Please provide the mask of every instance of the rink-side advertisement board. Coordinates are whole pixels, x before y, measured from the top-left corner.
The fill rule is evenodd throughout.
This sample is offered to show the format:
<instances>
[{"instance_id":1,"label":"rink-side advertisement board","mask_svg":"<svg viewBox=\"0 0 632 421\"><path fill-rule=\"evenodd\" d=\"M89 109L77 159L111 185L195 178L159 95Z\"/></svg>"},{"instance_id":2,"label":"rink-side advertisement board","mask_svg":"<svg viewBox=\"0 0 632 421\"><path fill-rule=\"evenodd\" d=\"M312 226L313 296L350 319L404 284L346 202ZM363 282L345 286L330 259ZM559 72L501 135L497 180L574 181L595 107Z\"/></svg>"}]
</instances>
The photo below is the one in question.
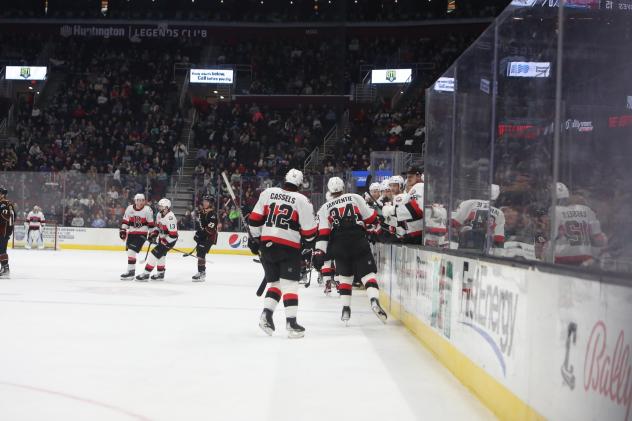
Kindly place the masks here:
<instances>
[{"instance_id":1,"label":"rink-side advertisement board","mask_svg":"<svg viewBox=\"0 0 632 421\"><path fill-rule=\"evenodd\" d=\"M64 227L59 227L57 242L60 249L106 250L121 251L125 250L125 243L119 239L118 229L104 228ZM217 244L212 247L211 253L251 255L247 245L248 237L246 233L226 232L219 232ZM193 241L194 231L179 231L179 238L175 248L188 251L195 247L195 242ZM16 227L16 234L22 238L25 236L23 227Z\"/></svg>"},{"instance_id":2,"label":"rink-side advertisement board","mask_svg":"<svg viewBox=\"0 0 632 421\"><path fill-rule=\"evenodd\" d=\"M382 289L392 314L401 319L438 357L465 384L476 392L483 401L503 419L525 419L538 416L558 420L587 420L602 419L632 421L632 288L529 269L436 253L412 247L381 245L376 250Z\"/></svg>"}]
</instances>

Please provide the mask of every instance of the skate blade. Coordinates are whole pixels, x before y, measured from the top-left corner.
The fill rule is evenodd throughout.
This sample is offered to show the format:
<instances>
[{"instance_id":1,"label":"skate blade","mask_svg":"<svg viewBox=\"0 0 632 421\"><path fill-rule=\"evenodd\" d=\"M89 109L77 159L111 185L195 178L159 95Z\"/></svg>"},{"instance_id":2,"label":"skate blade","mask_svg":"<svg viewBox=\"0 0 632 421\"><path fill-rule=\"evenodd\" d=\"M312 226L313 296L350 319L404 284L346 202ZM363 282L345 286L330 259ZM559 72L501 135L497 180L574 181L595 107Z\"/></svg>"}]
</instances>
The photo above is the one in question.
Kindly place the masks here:
<instances>
[{"instance_id":1,"label":"skate blade","mask_svg":"<svg viewBox=\"0 0 632 421\"><path fill-rule=\"evenodd\" d=\"M388 323L387 322L387 315L385 314L380 313L379 309L377 308L372 307L372 309L375 314L380 320L384 324Z\"/></svg>"},{"instance_id":2,"label":"skate blade","mask_svg":"<svg viewBox=\"0 0 632 421\"><path fill-rule=\"evenodd\" d=\"M121 277L120 280L125 281L131 281L135 279L133 278L125 277Z\"/></svg>"},{"instance_id":3,"label":"skate blade","mask_svg":"<svg viewBox=\"0 0 632 421\"><path fill-rule=\"evenodd\" d=\"M305 334L305 332L289 331L288 332L288 338L291 339L296 339L303 338Z\"/></svg>"},{"instance_id":4,"label":"skate blade","mask_svg":"<svg viewBox=\"0 0 632 421\"><path fill-rule=\"evenodd\" d=\"M135 279L136 282L148 282L149 279Z\"/></svg>"},{"instance_id":5,"label":"skate blade","mask_svg":"<svg viewBox=\"0 0 632 421\"><path fill-rule=\"evenodd\" d=\"M204 279L194 279L191 281L196 282L203 282L206 280Z\"/></svg>"},{"instance_id":6,"label":"skate blade","mask_svg":"<svg viewBox=\"0 0 632 421\"><path fill-rule=\"evenodd\" d=\"M264 331L268 336L272 336L274 332L275 331L271 328L267 326L260 323L259 326L263 332Z\"/></svg>"}]
</instances>

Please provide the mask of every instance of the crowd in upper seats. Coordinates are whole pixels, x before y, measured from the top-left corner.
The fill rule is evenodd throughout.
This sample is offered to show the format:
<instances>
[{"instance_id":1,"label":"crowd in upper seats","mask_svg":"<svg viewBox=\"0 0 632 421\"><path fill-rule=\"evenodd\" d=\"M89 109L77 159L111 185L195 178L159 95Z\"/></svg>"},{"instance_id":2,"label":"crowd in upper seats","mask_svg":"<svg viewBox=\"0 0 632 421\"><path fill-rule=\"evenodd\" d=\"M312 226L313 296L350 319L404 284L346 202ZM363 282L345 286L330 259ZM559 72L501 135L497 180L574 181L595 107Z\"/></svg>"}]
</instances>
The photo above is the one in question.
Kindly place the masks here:
<instances>
[{"instance_id":1,"label":"crowd in upper seats","mask_svg":"<svg viewBox=\"0 0 632 421\"><path fill-rule=\"evenodd\" d=\"M249 61L253 68L252 84L246 90L252 93L347 93L348 83L362 79L363 66L423 62L429 65L418 72L418 79L396 105L378 94L375 102L349 106L295 106L291 108L239 101L227 102L193 95L186 102L197 111L190 148L195 155L195 184L196 198L205 193L213 195L222 211L221 220L227 228L235 227L239 217L219 181L219 172L227 170L242 200L239 206L255 202L259 186L274 184L290 167L302 168L307 155L323 141L325 135L349 111L347 128L324 167L325 174L340 173L348 169L367 169L371 150L394 150L421 151L424 132L424 90L458 55L474 37L453 35L440 40L414 39L403 41L387 38L354 38L339 42L341 49L325 42L307 39L291 41L284 46L277 42L252 41L233 44L219 41L210 48L199 41L133 41L116 39L35 37L27 41L29 56L38 56L33 49L37 42L48 51L52 78L47 82L58 86L38 92L19 96L16 112L17 121L12 142L0 148L0 170L71 174L63 197L43 203L27 195L22 197L23 211L35 204L42 206L52 219L79 226L117 226L122 212L134 193L143 191L153 203L165 194L172 176L189 154L186 146L188 109L179 107L179 86L174 80L174 63L197 63L204 48L215 51L220 62ZM182 222L182 227L191 226L192 220L189 212Z\"/></svg>"},{"instance_id":2,"label":"crowd in upper seats","mask_svg":"<svg viewBox=\"0 0 632 421\"><path fill-rule=\"evenodd\" d=\"M109 0L105 4L100 0L86 0L79 2L68 0L59 0L49 1L46 8L43 0L28 0L12 4L0 11L0 17L11 17L16 18L35 17L101 19L167 19L224 22L325 22L354 21L378 21L382 22L464 18L487 18L497 15L511 0L462 0L425 2L417 0L330 0L317 2L293 0L224 0L212 2L184 2L177 0Z\"/></svg>"}]
</instances>

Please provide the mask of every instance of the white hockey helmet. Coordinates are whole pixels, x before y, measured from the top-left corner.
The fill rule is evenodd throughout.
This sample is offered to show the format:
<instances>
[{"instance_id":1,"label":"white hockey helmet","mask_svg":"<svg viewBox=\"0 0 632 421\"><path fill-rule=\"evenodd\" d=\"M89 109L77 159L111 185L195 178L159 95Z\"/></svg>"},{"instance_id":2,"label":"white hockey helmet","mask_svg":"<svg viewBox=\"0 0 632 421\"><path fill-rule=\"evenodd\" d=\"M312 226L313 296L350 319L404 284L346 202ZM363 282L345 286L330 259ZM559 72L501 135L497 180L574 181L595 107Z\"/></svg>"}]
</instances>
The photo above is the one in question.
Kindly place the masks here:
<instances>
[{"instance_id":1,"label":"white hockey helmet","mask_svg":"<svg viewBox=\"0 0 632 421\"><path fill-rule=\"evenodd\" d=\"M144 202L145 198L144 194L139 193L134 196L134 200L135 202L139 200L143 200Z\"/></svg>"},{"instance_id":2,"label":"white hockey helmet","mask_svg":"<svg viewBox=\"0 0 632 421\"><path fill-rule=\"evenodd\" d=\"M170 200L166 198L163 198L159 200L158 205L159 210L170 209L171 207L171 202Z\"/></svg>"},{"instance_id":3,"label":"white hockey helmet","mask_svg":"<svg viewBox=\"0 0 632 421\"><path fill-rule=\"evenodd\" d=\"M386 191L390 190L390 188L389 179L386 179L382 181L380 185L380 190L382 191Z\"/></svg>"},{"instance_id":4,"label":"white hockey helmet","mask_svg":"<svg viewBox=\"0 0 632 421\"><path fill-rule=\"evenodd\" d=\"M293 185L297 187L301 186L303 182L303 173L299 170L293 168L289 170L285 177L285 182Z\"/></svg>"},{"instance_id":5,"label":"white hockey helmet","mask_svg":"<svg viewBox=\"0 0 632 421\"><path fill-rule=\"evenodd\" d=\"M338 193L340 193L344 191L344 181L339 177L331 177L328 182L327 185L328 191L333 194Z\"/></svg>"},{"instance_id":6,"label":"white hockey helmet","mask_svg":"<svg viewBox=\"0 0 632 421\"><path fill-rule=\"evenodd\" d=\"M33 211L36 212L42 211L41 210L41 208L37 205L36 205L33 207Z\"/></svg>"},{"instance_id":7,"label":"white hockey helmet","mask_svg":"<svg viewBox=\"0 0 632 421\"><path fill-rule=\"evenodd\" d=\"M394 176L392 176L389 180L389 185L396 184L398 184L401 190L404 186L404 180L402 176L398 175Z\"/></svg>"},{"instance_id":8,"label":"white hockey helmet","mask_svg":"<svg viewBox=\"0 0 632 421\"><path fill-rule=\"evenodd\" d=\"M558 200L561 199L567 199L571 196L570 195L569 191L566 185L560 182L557 182L556 187L556 195Z\"/></svg>"},{"instance_id":9,"label":"white hockey helmet","mask_svg":"<svg viewBox=\"0 0 632 421\"><path fill-rule=\"evenodd\" d=\"M369 191L372 192L378 192L381 190L381 186L380 183L374 182L373 184L372 182L369 188Z\"/></svg>"},{"instance_id":10,"label":"white hockey helmet","mask_svg":"<svg viewBox=\"0 0 632 421\"><path fill-rule=\"evenodd\" d=\"M491 200L493 201L497 199L500 193L500 186L496 184L491 184Z\"/></svg>"}]
</instances>

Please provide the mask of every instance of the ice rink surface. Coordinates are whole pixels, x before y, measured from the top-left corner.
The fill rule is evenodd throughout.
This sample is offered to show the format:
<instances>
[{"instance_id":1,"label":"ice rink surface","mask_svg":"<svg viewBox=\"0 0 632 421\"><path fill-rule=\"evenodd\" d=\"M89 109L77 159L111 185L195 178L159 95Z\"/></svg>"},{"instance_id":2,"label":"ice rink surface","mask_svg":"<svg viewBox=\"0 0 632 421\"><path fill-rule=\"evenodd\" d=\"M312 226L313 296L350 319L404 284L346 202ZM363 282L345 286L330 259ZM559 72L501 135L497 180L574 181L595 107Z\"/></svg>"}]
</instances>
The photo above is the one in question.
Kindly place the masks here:
<instances>
[{"instance_id":1,"label":"ice rink surface","mask_svg":"<svg viewBox=\"0 0 632 421\"><path fill-rule=\"evenodd\" d=\"M350 421L463 420L494 419L492 414L395 320L383 325L371 312L364 292L354 292L351 326L343 327L337 293L327 298L314 280L310 289L299 289L299 321L306 329L305 339L290 340L286 336L282 303L275 314L276 334L269 338L257 327L263 300L254 295L262 275L262 268L248 256L209 255L206 283L191 283L197 261L177 254L168 255L166 281L145 283L120 281L118 276L126 270L126 258L124 252L10 250L11 279L0 279L0 421L199 420L287 420Z\"/></svg>"}]
</instances>

